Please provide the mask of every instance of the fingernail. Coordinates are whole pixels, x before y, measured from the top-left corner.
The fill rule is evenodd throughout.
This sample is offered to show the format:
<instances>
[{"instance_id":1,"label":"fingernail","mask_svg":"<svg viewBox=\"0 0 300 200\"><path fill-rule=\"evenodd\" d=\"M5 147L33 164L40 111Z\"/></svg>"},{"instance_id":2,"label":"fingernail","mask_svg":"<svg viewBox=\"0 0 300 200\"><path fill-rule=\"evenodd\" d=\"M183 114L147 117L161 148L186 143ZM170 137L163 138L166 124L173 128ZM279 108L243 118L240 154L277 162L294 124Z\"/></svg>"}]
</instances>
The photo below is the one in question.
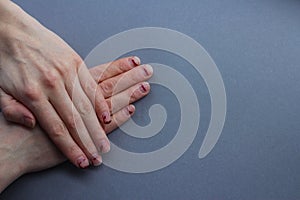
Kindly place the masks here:
<instances>
[{"instance_id":1,"label":"fingernail","mask_svg":"<svg viewBox=\"0 0 300 200\"><path fill-rule=\"evenodd\" d=\"M98 154L94 154L92 155L93 157L92 162L94 166L98 166L102 164L102 159Z\"/></svg>"},{"instance_id":2,"label":"fingernail","mask_svg":"<svg viewBox=\"0 0 300 200\"><path fill-rule=\"evenodd\" d=\"M132 115L135 109L136 108L132 105L128 105L130 106L127 106L127 111L128 115Z\"/></svg>"},{"instance_id":3,"label":"fingernail","mask_svg":"<svg viewBox=\"0 0 300 200\"><path fill-rule=\"evenodd\" d=\"M25 116L24 119L24 125L29 127L32 128L34 127L34 124L33 119L27 116Z\"/></svg>"},{"instance_id":4,"label":"fingernail","mask_svg":"<svg viewBox=\"0 0 300 200\"><path fill-rule=\"evenodd\" d=\"M102 114L103 121L105 124L109 124L111 122L111 118L109 113L107 111Z\"/></svg>"},{"instance_id":5,"label":"fingernail","mask_svg":"<svg viewBox=\"0 0 300 200\"><path fill-rule=\"evenodd\" d=\"M77 159L77 163L80 168L85 168L89 166L89 161L87 159L82 156Z\"/></svg>"},{"instance_id":6,"label":"fingernail","mask_svg":"<svg viewBox=\"0 0 300 200\"><path fill-rule=\"evenodd\" d=\"M98 149L101 154L106 153L110 151L110 145L108 141L109 140L103 139L102 139L99 144L100 144L99 149Z\"/></svg>"},{"instance_id":7,"label":"fingernail","mask_svg":"<svg viewBox=\"0 0 300 200\"><path fill-rule=\"evenodd\" d=\"M151 65L147 64L145 65L144 66L144 74L145 76L149 76L152 75L153 71L153 69Z\"/></svg>"},{"instance_id":8,"label":"fingernail","mask_svg":"<svg viewBox=\"0 0 300 200\"><path fill-rule=\"evenodd\" d=\"M131 58L131 60L135 66L139 66L141 63L140 59L136 56L135 56Z\"/></svg>"},{"instance_id":9,"label":"fingernail","mask_svg":"<svg viewBox=\"0 0 300 200\"><path fill-rule=\"evenodd\" d=\"M146 83L142 83L140 86L140 89L142 93L148 92L147 91L148 85Z\"/></svg>"}]
</instances>

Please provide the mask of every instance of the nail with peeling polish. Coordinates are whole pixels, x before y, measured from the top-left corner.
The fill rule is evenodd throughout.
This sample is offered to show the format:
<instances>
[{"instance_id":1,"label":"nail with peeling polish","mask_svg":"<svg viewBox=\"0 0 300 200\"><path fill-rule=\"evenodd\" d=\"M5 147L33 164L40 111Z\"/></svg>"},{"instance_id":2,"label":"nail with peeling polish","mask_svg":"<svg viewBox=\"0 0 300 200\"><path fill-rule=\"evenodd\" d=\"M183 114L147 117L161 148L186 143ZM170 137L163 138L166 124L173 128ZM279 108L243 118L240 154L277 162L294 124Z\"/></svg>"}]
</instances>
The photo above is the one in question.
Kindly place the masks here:
<instances>
[{"instance_id":1,"label":"nail with peeling polish","mask_svg":"<svg viewBox=\"0 0 300 200\"><path fill-rule=\"evenodd\" d=\"M105 124L109 124L111 122L111 118L109 113L107 111L103 113L102 116L103 121Z\"/></svg>"},{"instance_id":2,"label":"nail with peeling polish","mask_svg":"<svg viewBox=\"0 0 300 200\"><path fill-rule=\"evenodd\" d=\"M153 74L153 69L151 65L147 64L145 65L144 66L144 74L145 76L149 76Z\"/></svg>"},{"instance_id":3,"label":"nail with peeling polish","mask_svg":"<svg viewBox=\"0 0 300 200\"><path fill-rule=\"evenodd\" d=\"M141 63L140 59L136 56L135 56L131 58L131 60L135 66L139 66Z\"/></svg>"},{"instance_id":4,"label":"nail with peeling polish","mask_svg":"<svg viewBox=\"0 0 300 200\"><path fill-rule=\"evenodd\" d=\"M147 91L147 85L144 83L140 85L140 89L142 93L146 93Z\"/></svg>"},{"instance_id":5,"label":"nail with peeling polish","mask_svg":"<svg viewBox=\"0 0 300 200\"><path fill-rule=\"evenodd\" d=\"M127 106L127 111L128 115L132 115L135 109L136 108L132 105L128 105L130 106Z\"/></svg>"},{"instance_id":6,"label":"nail with peeling polish","mask_svg":"<svg viewBox=\"0 0 300 200\"><path fill-rule=\"evenodd\" d=\"M77 159L77 163L80 168L85 168L89 166L89 161L87 159L82 156Z\"/></svg>"},{"instance_id":7,"label":"nail with peeling polish","mask_svg":"<svg viewBox=\"0 0 300 200\"><path fill-rule=\"evenodd\" d=\"M92 155L93 157L92 162L94 166L98 166L102 164L102 160L101 156L98 155L98 154L94 154Z\"/></svg>"},{"instance_id":8,"label":"nail with peeling polish","mask_svg":"<svg viewBox=\"0 0 300 200\"><path fill-rule=\"evenodd\" d=\"M110 145L108 141L109 140L103 139L99 142L100 147L99 145L98 150L101 154L106 153L110 151Z\"/></svg>"}]
</instances>

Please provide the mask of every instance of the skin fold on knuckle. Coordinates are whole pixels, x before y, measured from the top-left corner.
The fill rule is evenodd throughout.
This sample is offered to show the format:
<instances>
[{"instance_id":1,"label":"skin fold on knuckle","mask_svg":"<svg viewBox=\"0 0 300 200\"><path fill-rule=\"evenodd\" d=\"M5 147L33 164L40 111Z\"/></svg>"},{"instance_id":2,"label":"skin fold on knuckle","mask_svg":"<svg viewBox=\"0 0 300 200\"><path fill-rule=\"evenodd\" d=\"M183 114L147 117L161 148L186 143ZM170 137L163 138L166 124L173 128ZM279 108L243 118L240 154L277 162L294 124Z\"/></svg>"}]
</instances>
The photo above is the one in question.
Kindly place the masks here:
<instances>
[{"instance_id":1,"label":"skin fold on knuckle","mask_svg":"<svg viewBox=\"0 0 300 200\"><path fill-rule=\"evenodd\" d=\"M7 120L11 121L15 118L16 112L15 114L15 110L14 110L10 107L8 106L6 106L0 109L2 109L2 112L4 116Z\"/></svg>"},{"instance_id":2,"label":"skin fold on knuckle","mask_svg":"<svg viewBox=\"0 0 300 200\"><path fill-rule=\"evenodd\" d=\"M103 95L107 97L111 96L113 92L114 88L114 84L110 81L104 81L106 82L102 82L100 85L102 92Z\"/></svg>"},{"instance_id":3,"label":"skin fold on knuckle","mask_svg":"<svg viewBox=\"0 0 300 200\"><path fill-rule=\"evenodd\" d=\"M86 118L90 117L91 113L94 112L94 109L91 103L87 101L79 101L76 106L77 110L82 118Z\"/></svg>"},{"instance_id":4,"label":"skin fold on knuckle","mask_svg":"<svg viewBox=\"0 0 300 200\"><path fill-rule=\"evenodd\" d=\"M64 56L62 58L60 54L59 56L60 57L56 59L51 61L52 66L56 69L59 75L65 79L67 79L71 74L71 76L77 74L81 65L83 62L79 55L75 54L77 53L69 52L65 52Z\"/></svg>"},{"instance_id":5,"label":"skin fold on knuckle","mask_svg":"<svg viewBox=\"0 0 300 200\"><path fill-rule=\"evenodd\" d=\"M54 90L58 89L59 83L59 82L61 78L59 75L54 72L50 70L46 70L43 74L43 76L42 81L45 87L49 89Z\"/></svg>"},{"instance_id":6,"label":"skin fold on knuckle","mask_svg":"<svg viewBox=\"0 0 300 200\"><path fill-rule=\"evenodd\" d=\"M135 89L129 90L127 95L130 97L130 102L134 102L138 100L144 96L144 95L140 90L139 88L133 88Z\"/></svg>"},{"instance_id":7,"label":"skin fold on knuckle","mask_svg":"<svg viewBox=\"0 0 300 200\"><path fill-rule=\"evenodd\" d=\"M22 95L26 100L33 101L39 101L41 97L42 93L41 89L37 86L35 85L37 84L28 83L24 86L23 91L23 95Z\"/></svg>"},{"instance_id":8,"label":"skin fold on knuckle","mask_svg":"<svg viewBox=\"0 0 300 200\"><path fill-rule=\"evenodd\" d=\"M62 140L66 135L68 133L65 125L61 122L56 122L54 121L51 131L49 134L49 135L52 139L54 142L60 140Z\"/></svg>"},{"instance_id":9,"label":"skin fold on knuckle","mask_svg":"<svg viewBox=\"0 0 300 200\"><path fill-rule=\"evenodd\" d=\"M77 133L77 125L79 122L79 118L78 116L74 116L74 113L71 114L71 115L67 117L66 122L65 121L67 128L68 126L68 130L72 132L76 131Z\"/></svg>"},{"instance_id":10,"label":"skin fold on knuckle","mask_svg":"<svg viewBox=\"0 0 300 200\"><path fill-rule=\"evenodd\" d=\"M125 59L118 60L117 63L120 74L121 73L125 72L133 68L131 64L129 62L127 58L123 58Z\"/></svg>"}]
</instances>

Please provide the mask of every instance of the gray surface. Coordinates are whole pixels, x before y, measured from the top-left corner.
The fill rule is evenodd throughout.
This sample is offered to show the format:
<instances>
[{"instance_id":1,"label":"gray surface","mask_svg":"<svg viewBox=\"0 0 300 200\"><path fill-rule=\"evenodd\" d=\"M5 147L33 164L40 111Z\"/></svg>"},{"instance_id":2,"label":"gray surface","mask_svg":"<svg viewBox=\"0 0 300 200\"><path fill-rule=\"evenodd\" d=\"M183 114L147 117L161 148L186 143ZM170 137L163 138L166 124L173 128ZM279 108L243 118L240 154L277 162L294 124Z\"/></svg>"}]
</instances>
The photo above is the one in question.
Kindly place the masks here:
<instances>
[{"instance_id":1,"label":"gray surface","mask_svg":"<svg viewBox=\"0 0 300 200\"><path fill-rule=\"evenodd\" d=\"M185 33L201 43L214 59L224 79L228 100L228 109L226 122L221 138L211 153L205 158L199 161L197 154L209 122L210 114L210 102L208 92L203 80L196 76L185 61L171 54L152 50L134 52L145 62L156 62L172 66L188 77L200 99L201 115L200 129L194 143L182 157L170 166L159 171L146 174L128 174L116 171L104 166L95 169L79 170L67 163L50 170L25 176L19 179L4 192L1 198L7 200L32 199L209 199L300 199L300 104L300 55L300 0L250 0L246 1L236 0L219 1L215 0L175 1L87 1L61 0L41 1L23 1L17 1L26 10L67 41L84 57L97 44L113 34L135 27L154 26L170 28ZM178 101L164 88L154 85L151 94L141 102L137 103L137 112L134 118L138 124L148 124L147 109L154 103L162 103L168 111L175 114L168 121L161 133L153 138L140 140L128 136L117 130L109 138L120 146L132 151L145 152L162 147L173 137L172 133L176 130L178 122Z\"/></svg>"}]
</instances>

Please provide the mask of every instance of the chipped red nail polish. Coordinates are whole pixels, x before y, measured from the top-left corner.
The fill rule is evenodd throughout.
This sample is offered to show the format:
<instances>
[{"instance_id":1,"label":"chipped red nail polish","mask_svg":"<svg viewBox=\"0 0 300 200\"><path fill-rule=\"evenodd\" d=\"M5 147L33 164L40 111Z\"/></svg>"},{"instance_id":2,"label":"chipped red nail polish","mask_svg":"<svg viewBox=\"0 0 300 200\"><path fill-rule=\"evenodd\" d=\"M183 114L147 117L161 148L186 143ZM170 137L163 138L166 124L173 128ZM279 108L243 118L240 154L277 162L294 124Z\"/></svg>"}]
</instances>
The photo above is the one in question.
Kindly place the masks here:
<instances>
[{"instance_id":1,"label":"chipped red nail polish","mask_svg":"<svg viewBox=\"0 0 300 200\"><path fill-rule=\"evenodd\" d=\"M92 160L93 166L98 166L102 164L102 158L97 154L93 154L93 159Z\"/></svg>"},{"instance_id":2,"label":"chipped red nail polish","mask_svg":"<svg viewBox=\"0 0 300 200\"><path fill-rule=\"evenodd\" d=\"M106 124L112 123L111 122L110 114L108 112L104 112L102 115L103 122Z\"/></svg>"},{"instance_id":3,"label":"chipped red nail polish","mask_svg":"<svg viewBox=\"0 0 300 200\"><path fill-rule=\"evenodd\" d=\"M139 66L141 62L139 58L136 56L135 56L131 58L132 63L136 66Z\"/></svg>"},{"instance_id":4,"label":"chipped red nail polish","mask_svg":"<svg viewBox=\"0 0 300 200\"><path fill-rule=\"evenodd\" d=\"M140 89L143 93L147 92L147 91L146 87L142 84L141 83Z\"/></svg>"},{"instance_id":5,"label":"chipped red nail polish","mask_svg":"<svg viewBox=\"0 0 300 200\"><path fill-rule=\"evenodd\" d=\"M77 159L77 163L80 168L85 168L89 166L89 163L87 159L82 156Z\"/></svg>"},{"instance_id":6,"label":"chipped red nail polish","mask_svg":"<svg viewBox=\"0 0 300 200\"><path fill-rule=\"evenodd\" d=\"M145 65L144 66L144 74L146 77L152 75L153 73L153 69L151 65L147 64Z\"/></svg>"},{"instance_id":7,"label":"chipped red nail polish","mask_svg":"<svg viewBox=\"0 0 300 200\"><path fill-rule=\"evenodd\" d=\"M131 115L133 112L134 111L130 110L129 106L127 109L129 114Z\"/></svg>"}]
</instances>

